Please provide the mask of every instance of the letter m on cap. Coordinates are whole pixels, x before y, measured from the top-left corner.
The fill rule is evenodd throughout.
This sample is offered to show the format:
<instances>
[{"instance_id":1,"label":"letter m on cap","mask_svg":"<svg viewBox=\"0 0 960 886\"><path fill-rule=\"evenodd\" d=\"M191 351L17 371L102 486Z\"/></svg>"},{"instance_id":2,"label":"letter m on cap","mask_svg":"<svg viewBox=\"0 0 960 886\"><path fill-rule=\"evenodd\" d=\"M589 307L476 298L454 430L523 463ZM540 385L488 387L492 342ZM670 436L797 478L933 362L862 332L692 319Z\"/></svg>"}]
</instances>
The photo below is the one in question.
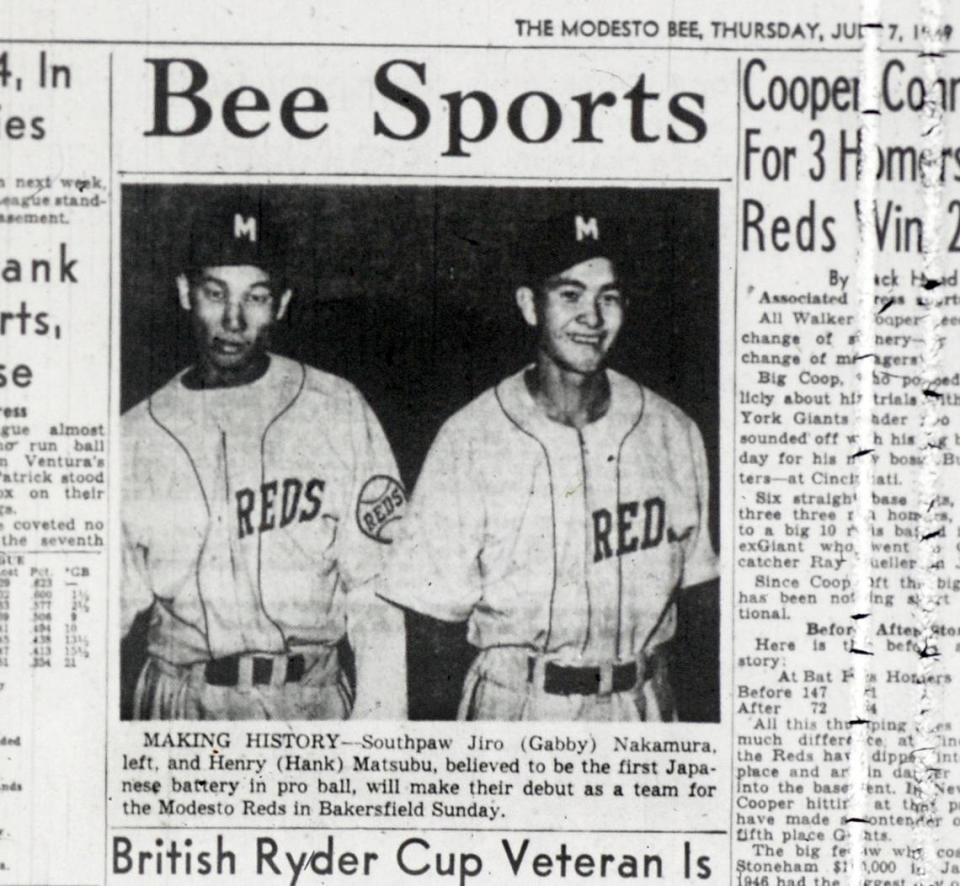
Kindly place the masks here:
<instances>
[{"instance_id":1,"label":"letter m on cap","mask_svg":"<svg viewBox=\"0 0 960 886\"><path fill-rule=\"evenodd\" d=\"M257 223L257 219L253 216L245 218L238 213L234 215L233 232L234 239L246 239L251 242L256 242L258 238Z\"/></svg>"},{"instance_id":2,"label":"letter m on cap","mask_svg":"<svg viewBox=\"0 0 960 886\"><path fill-rule=\"evenodd\" d=\"M599 240L599 229L597 219L593 217L585 219L578 214L575 219L575 232L577 243L586 239Z\"/></svg>"}]
</instances>

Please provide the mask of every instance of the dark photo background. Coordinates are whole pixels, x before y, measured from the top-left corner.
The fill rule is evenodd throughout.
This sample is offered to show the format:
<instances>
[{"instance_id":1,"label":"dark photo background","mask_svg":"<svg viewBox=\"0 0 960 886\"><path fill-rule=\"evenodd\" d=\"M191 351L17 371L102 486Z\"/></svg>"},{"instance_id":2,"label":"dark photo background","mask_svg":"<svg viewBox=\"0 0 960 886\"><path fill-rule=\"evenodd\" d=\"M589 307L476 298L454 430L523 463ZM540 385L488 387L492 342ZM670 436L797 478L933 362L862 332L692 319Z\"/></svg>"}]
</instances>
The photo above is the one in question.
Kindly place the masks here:
<instances>
[{"instance_id":1,"label":"dark photo background","mask_svg":"<svg viewBox=\"0 0 960 886\"><path fill-rule=\"evenodd\" d=\"M286 241L287 284L295 291L290 311L277 330L272 349L351 380L368 399L392 444L406 488L412 491L426 452L442 422L477 395L531 360L533 341L513 302L512 256L531 221L547 218L566 207L618 218L631 243L621 271L631 304L611 365L673 401L697 422L705 441L711 476L711 525L715 546L719 543L718 193L714 190L684 189L371 186L239 186L129 185L123 187L121 229L121 407L124 412L194 360L188 320L177 304L175 278L185 263L193 216L213 203L257 202ZM719 720L718 610L715 584L683 596L673 655L673 674L682 720ZM411 717L442 720L454 715L464 672L472 655L461 626L450 627L410 613L408 627ZM124 682L128 693L142 642L133 636L123 645Z\"/></svg>"}]
</instances>

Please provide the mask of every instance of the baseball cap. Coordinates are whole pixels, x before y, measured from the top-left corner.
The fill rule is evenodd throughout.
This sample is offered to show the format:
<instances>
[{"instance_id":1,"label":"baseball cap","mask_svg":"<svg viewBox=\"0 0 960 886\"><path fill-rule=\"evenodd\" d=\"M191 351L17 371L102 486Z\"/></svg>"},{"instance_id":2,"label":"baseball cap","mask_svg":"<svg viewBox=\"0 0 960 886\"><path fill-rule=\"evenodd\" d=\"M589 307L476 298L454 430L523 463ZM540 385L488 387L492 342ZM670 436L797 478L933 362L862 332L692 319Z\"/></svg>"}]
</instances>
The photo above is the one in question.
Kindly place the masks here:
<instances>
[{"instance_id":1,"label":"baseball cap","mask_svg":"<svg viewBox=\"0 0 960 886\"><path fill-rule=\"evenodd\" d=\"M259 267L273 275L282 276L285 266L285 238L279 226L259 200L231 201L203 207L192 219L185 259L185 267L192 271L205 267L232 265L251 265Z\"/></svg>"},{"instance_id":2,"label":"baseball cap","mask_svg":"<svg viewBox=\"0 0 960 886\"><path fill-rule=\"evenodd\" d=\"M623 220L594 212L585 207L576 207L548 218L536 220L520 228L515 259L520 282L535 287L559 272L593 258L606 257L616 264L622 260L628 245L623 229Z\"/></svg>"}]
</instances>

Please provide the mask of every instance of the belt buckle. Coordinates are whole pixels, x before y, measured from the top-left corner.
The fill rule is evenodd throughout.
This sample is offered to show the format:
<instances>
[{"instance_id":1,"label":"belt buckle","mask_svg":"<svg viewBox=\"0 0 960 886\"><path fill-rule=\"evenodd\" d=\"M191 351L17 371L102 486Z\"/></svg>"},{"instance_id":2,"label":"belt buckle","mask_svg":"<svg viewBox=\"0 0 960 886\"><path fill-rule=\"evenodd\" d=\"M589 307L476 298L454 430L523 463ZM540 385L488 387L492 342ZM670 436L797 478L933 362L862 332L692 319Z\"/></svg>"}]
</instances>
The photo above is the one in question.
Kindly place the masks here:
<instances>
[{"instance_id":1,"label":"belt buckle","mask_svg":"<svg viewBox=\"0 0 960 886\"><path fill-rule=\"evenodd\" d=\"M599 666L599 680L597 694L603 697L613 695L613 663L604 663Z\"/></svg>"}]
</instances>

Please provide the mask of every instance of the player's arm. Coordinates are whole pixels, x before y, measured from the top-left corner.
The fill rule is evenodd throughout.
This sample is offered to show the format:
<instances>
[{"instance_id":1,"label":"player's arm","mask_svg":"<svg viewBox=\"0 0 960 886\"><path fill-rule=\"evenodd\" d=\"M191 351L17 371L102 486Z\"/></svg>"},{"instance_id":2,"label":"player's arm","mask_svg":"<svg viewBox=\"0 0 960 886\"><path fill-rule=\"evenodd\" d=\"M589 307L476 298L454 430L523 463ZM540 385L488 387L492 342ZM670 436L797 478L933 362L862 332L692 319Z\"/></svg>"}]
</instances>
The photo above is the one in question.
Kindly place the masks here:
<instances>
[{"instance_id":1,"label":"player's arm","mask_svg":"<svg viewBox=\"0 0 960 886\"><path fill-rule=\"evenodd\" d=\"M351 719L405 720L407 716L406 648L404 615L400 608L384 599L376 590L380 580L373 580L365 586L351 590L348 597L348 637L355 656L357 685L356 698Z\"/></svg>"},{"instance_id":2,"label":"player's arm","mask_svg":"<svg viewBox=\"0 0 960 886\"><path fill-rule=\"evenodd\" d=\"M462 622L467 620L482 596L479 557L483 544L485 518L482 492L478 487L476 474L466 438L448 423L440 430L429 451L398 534L388 573L387 594L398 603L417 612L445 622Z\"/></svg>"},{"instance_id":3,"label":"player's arm","mask_svg":"<svg viewBox=\"0 0 960 886\"><path fill-rule=\"evenodd\" d=\"M357 395L358 404L351 423L354 435L355 471L351 499L352 513L345 515L346 524L338 535L338 560L347 585L347 634L355 656L357 689L352 718L401 720L407 717L406 642L404 616L400 608L386 599L384 576L393 536L405 505L405 498L392 451L381 426L369 406Z\"/></svg>"},{"instance_id":4,"label":"player's arm","mask_svg":"<svg viewBox=\"0 0 960 886\"><path fill-rule=\"evenodd\" d=\"M669 661L669 684L679 720L712 722L719 719L719 591L717 558L712 546L709 523L709 474L703 441L698 428L691 421L687 434L693 486L698 505L698 518L691 534L684 542L684 568L680 590L675 593L677 629L673 642L656 658L654 665L662 668Z\"/></svg>"},{"instance_id":5,"label":"player's arm","mask_svg":"<svg viewBox=\"0 0 960 886\"><path fill-rule=\"evenodd\" d=\"M149 548L141 538L141 533L137 525L136 514L144 512L144 502L136 491L142 487L137 478L136 452L137 446L135 440L130 440L123 456L122 497L122 525L120 609L121 615L121 636L126 636L138 614L151 606L154 599L149 567Z\"/></svg>"},{"instance_id":6,"label":"player's arm","mask_svg":"<svg viewBox=\"0 0 960 886\"><path fill-rule=\"evenodd\" d=\"M690 422L688 430L688 441L692 471L692 478L697 502L698 520L690 535L685 541L682 587L687 588L705 583L717 578L719 574L717 557L712 544L709 523L710 506L709 501L709 473L704 445L701 433L694 423Z\"/></svg>"},{"instance_id":7,"label":"player's arm","mask_svg":"<svg viewBox=\"0 0 960 886\"><path fill-rule=\"evenodd\" d=\"M127 526L123 526L120 608L121 616L121 636L126 636L138 614L151 606L154 601L149 575L147 549L134 541Z\"/></svg>"}]
</instances>

